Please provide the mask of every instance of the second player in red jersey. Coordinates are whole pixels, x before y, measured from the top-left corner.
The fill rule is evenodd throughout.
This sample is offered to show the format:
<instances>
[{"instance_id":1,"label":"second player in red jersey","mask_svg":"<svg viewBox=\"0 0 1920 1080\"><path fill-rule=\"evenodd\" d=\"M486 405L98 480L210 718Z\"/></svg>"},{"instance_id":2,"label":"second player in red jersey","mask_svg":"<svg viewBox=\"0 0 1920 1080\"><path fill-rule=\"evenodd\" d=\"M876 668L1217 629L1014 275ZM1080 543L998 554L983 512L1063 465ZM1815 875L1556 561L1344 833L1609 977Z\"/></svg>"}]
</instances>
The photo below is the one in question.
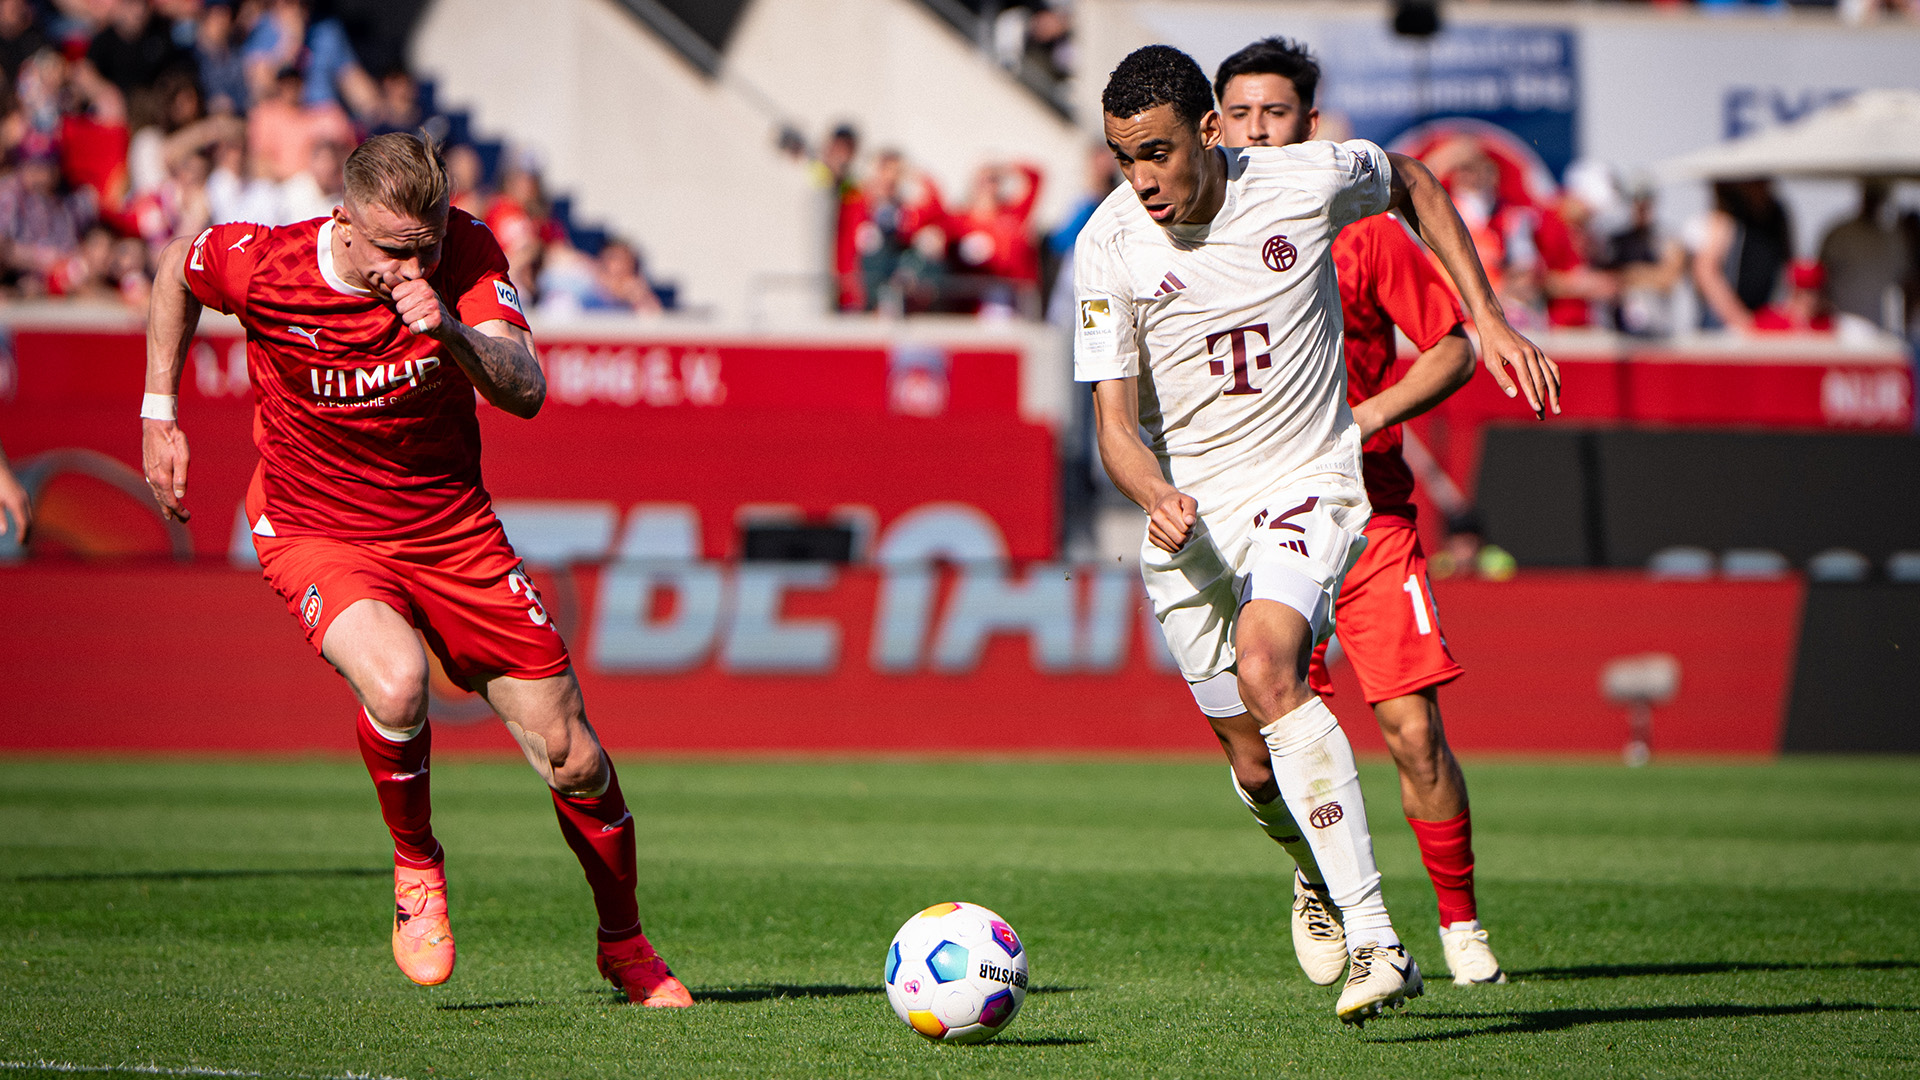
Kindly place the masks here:
<instances>
[{"instance_id":1,"label":"second player in red jersey","mask_svg":"<svg viewBox=\"0 0 1920 1080\"><path fill-rule=\"evenodd\" d=\"M691 996L654 951L639 923L634 825L615 771L588 721L566 650L493 512L481 475L476 396L521 419L534 417L545 399L545 381L500 247L484 224L448 206L448 180L436 149L409 134L388 134L363 143L345 162L346 198L330 217L281 227L223 224L165 249L152 295L143 440L146 477L163 511L184 521L188 451L175 415L179 377L203 305L238 317L247 334L249 372L256 398L254 437L261 455L244 507L264 572L317 652L343 675L360 701L357 739L395 846L393 955L406 976L428 986L450 978L455 961L443 851L431 828L426 649L431 649L452 679L487 700L548 786L563 836L583 866L599 917L597 967L632 1000L651 1006L690 1006Z\"/></svg>"},{"instance_id":2,"label":"second player in red jersey","mask_svg":"<svg viewBox=\"0 0 1920 1080\"><path fill-rule=\"evenodd\" d=\"M1363 478L1373 510L1365 551L1343 581L1336 603L1337 633L1398 765L1404 807L1436 892L1446 960L1457 984L1506 981L1477 918L1469 810L1464 778L1445 737L1436 691L1462 673L1447 650L1428 585L1427 564L1414 528L1413 477L1402 455L1400 423L1429 410L1469 380L1475 362L1456 297L1400 222L1381 215L1346 228L1332 248L1342 298L1348 401L1363 438ZM1306 48L1278 37L1256 42L1222 62L1215 79L1225 146L1285 145L1314 139L1319 116L1313 104L1320 69ZM1296 951L1311 977L1341 933L1338 912L1329 909L1325 896L1308 889L1297 897L1294 915ZM1538 417L1558 409L1558 370L1547 360L1544 398L1522 380L1517 386L1490 355L1488 369L1510 397L1523 391ZM1396 369L1396 325L1421 353L1403 372ZM1309 676L1316 692L1330 693L1323 645L1312 657Z\"/></svg>"}]
</instances>

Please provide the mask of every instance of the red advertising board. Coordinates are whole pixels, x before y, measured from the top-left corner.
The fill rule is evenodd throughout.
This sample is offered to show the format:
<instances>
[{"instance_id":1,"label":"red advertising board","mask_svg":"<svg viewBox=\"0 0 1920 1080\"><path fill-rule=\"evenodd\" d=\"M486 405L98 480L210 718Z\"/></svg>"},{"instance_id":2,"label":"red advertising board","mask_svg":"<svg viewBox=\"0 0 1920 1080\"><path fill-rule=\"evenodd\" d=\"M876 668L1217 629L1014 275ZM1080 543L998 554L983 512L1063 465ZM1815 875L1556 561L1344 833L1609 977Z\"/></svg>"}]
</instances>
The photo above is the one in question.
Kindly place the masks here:
<instances>
[{"instance_id":1,"label":"red advertising board","mask_svg":"<svg viewBox=\"0 0 1920 1080\"><path fill-rule=\"evenodd\" d=\"M671 503L690 507L699 523L702 555L719 559L738 553L741 518L766 514L852 521L870 531L926 504L962 503L991 518L1014 559L1049 558L1055 547L1057 482L1052 432L1019 416L1020 351L1015 347L715 338L634 341L561 338L541 344L551 386L545 409L529 423L481 405L485 481L496 499L591 500L611 504ZM0 384L0 440L18 464L48 451L89 449L137 470L144 339L138 333L15 327ZM181 422L192 447L188 535L197 554L224 554L257 456L251 441L252 408L242 339L217 332L195 341L181 389ZM165 550L154 525L147 540L99 534L100 522L65 514L84 494L49 492L47 543L58 534L75 550Z\"/></svg>"},{"instance_id":2,"label":"red advertising board","mask_svg":"<svg viewBox=\"0 0 1920 1080\"><path fill-rule=\"evenodd\" d=\"M697 560L536 571L546 605L568 636L593 722L613 748L651 752L1215 752L1212 735L1164 655L1133 570L1048 564L864 568ZM0 571L0 656L6 657L8 692L0 709L0 750L351 751L353 702L343 682L307 648L294 620L258 576L219 566L148 563L92 564L42 558ZM1654 715L1654 752L1765 755L1777 749L1803 588L1796 581L1659 583L1635 574L1523 574L1511 582L1440 581L1435 590L1450 644L1468 673L1441 694L1451 740L1463 751L1614 752L1627 740L1626 715L1599 695L1599 670L1617 655L1665 651L1680 662L1680 694ZM437 747L510 752L513 746L475 698L441 686L434 699ZM1337 665L1334 706L1360 750L1383 748L1346 665Z\"/></svg>"}]
</instances>

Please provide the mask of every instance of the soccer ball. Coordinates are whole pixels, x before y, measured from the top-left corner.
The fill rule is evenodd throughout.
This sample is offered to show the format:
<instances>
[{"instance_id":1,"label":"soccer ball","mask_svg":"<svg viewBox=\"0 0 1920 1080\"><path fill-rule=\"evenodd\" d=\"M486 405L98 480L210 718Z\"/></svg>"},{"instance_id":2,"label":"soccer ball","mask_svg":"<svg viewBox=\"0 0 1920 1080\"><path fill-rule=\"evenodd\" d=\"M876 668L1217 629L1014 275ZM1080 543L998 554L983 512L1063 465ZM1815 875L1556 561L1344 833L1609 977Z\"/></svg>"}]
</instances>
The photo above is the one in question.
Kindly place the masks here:
<instances>
[{"instance_id":1,"label":"soccer ball","mask_svg":"<svg viewBox=\"0 0 1920 1080\"><path fill-rule=\"evenodd\" d=\"M1027 955L1018 936L1006 921L989 909L973 904L954 902L934 905L914 915L899 930L888 949L884 973L887 998L901 1021L926 1038L937 1042L976 1043L993 1037L1011 1022L1025 999L1028 982Z\"/></svg>"}]
</instances>

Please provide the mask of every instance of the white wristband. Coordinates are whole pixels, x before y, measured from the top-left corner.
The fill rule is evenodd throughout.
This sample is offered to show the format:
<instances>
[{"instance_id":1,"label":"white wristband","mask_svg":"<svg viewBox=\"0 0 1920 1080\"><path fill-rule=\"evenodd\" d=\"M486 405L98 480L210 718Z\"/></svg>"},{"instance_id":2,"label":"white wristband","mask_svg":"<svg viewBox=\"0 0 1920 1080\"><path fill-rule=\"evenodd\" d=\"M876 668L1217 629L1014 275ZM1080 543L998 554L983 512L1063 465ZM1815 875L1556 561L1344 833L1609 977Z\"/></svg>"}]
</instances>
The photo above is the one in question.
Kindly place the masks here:
<instances>
[{"instance_id":1,"label":"white wristband","mask_svg":"<svg viewBox=\"0 0 1920 1080\"><path fill-rule=\"evenodd\" d=\"M141 418L168 422L177 421L177 395L145 393L140 413Z\"/></svg>"}]
</instances>

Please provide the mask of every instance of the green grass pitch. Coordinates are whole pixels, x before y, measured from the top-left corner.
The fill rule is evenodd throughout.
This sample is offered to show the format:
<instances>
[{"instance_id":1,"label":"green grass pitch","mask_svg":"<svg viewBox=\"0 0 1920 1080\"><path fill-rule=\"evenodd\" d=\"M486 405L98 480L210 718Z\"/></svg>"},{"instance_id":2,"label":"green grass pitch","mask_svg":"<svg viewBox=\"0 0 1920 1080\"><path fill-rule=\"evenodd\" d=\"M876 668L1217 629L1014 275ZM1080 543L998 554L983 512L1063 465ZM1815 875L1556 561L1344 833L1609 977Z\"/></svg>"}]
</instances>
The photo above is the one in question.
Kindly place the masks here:
<instances>
[{"instance_id":1,"label":"green grass pitch","mask_svg":"<svg viewBox=\"0 0 1920 1080\"><path fill-rule=\"evenodd\" d=\"M0 1077L89 1074L559 1078L754 1076L998 1077L1913 1076L1920 1073L1920 760L1794 760L1772 765L1604 765L1470 760L1483 919L1514 983L1456 989L1443 974L1432 899L1385 762L1363 766L1389 907L1430 979L1427 997L1356 1032L1333 1019L1334 989L1310 986L1294 966L1284 920L1284 858L1230 795L1225 767L1213 761L645 761L625 755L623 781L641 824L642 902L650 934L700 1000L690 1011L645 1010L620 1004L592 968L590 899L537 780L517 762L453 759L435 763L436 826L447 848L460 965L446 986L409 985L389 958L390 866L371 788L358 763L0 760ZM912 911L951 898L997 908L1027 940L1036 992L1001 1039L975 1048L928 1045L897 1022L878 987L885 944Z\"/></svg>"}]
</instances>

